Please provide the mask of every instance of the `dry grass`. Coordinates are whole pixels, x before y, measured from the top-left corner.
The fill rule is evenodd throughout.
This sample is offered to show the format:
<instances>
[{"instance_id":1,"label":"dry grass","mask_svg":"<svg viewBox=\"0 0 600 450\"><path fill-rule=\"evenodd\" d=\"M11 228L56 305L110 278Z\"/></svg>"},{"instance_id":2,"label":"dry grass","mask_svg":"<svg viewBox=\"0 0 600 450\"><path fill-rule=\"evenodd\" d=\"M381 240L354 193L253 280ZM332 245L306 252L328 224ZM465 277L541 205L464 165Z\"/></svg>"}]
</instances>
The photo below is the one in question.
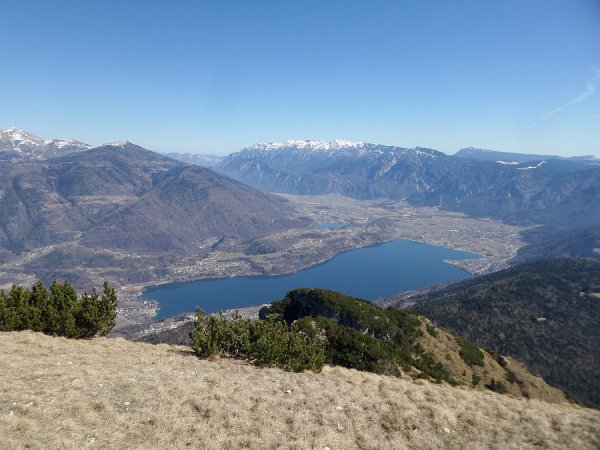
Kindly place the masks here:
<instances>
[{"instance_id":1,"label":"dry grass","mask_svg":"<svg viewBox=\"0 0 600 450\"><path fill-rule=\"evenodd\" d=\"M376 375L338 368L327 368L320 374L309 373L293 374L274 369L260 369L230 360L202 361L191 355L185 347L155 346L116 339L99 339L92 341L72 341L26 332L0 334L0 447L5 448L286 448L574 448L600 448L600 412L565 404L552 404L534 400L520 400L496 394Z\"/></svg>"},{"instance_id":2,"label":"dry grass","mask_svg":"<svg viewBox=\"0 0 600 450\"><path fill-rule=\"evenodd\" d=\"M467 365L459 355L460 347L453 335L441 328L436 328L437 336L433 337L423 328L423 335L418 340L419 344L427 351L433 355L437 361L441 361L445 372L449 374L453 380L476 389L485 390L485 385L490 383L494 380L502 382L511 396L518 398L525 397L555 403L567 403L568 400L564 392L549 385L541 378L533 375L520 363L509 357L504 357L507 367L502 367L490 354L483 350L484 358L484 367ZM513 372L518 381L514 383L507 382L507 369ZM472 383L474 373L481 379L475 387ZM422 322L429 323L428 319L422 318Z\"/></svg>"}]
</instances>

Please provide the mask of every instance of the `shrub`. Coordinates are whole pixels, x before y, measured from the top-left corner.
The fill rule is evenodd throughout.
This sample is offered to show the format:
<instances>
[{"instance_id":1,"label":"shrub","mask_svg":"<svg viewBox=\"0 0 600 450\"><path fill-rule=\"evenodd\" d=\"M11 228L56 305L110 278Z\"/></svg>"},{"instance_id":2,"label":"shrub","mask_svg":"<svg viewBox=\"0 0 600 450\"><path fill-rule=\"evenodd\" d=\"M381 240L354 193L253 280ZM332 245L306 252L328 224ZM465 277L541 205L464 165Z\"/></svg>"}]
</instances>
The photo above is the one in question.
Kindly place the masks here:
<instances>
[{"instance_id":1,"label":"shrub","mask_svg":"<svg viewBox=\"0 0 600 450\"><path fill-rule=\"evenodd\" d=\"M438 330L435 327L431 325L427 325L426 329L429 334L433 337L437 337L439 333L438 334Z\"/></svg>"},{"instance_id":2,"label":"shrub","mask_svg":"<svg viewBox=\"0 0 600 450\"><path fill-rule=\"evenodd\" d=\"M496 352L491 350L487 350L498 364L502 367L506 367L508 363L506 359L500 354Z\"/></svg>"},{"instance_id":3,"label":"shrub","mask_svg":"<svg viewBox=\"0 0 600 450\"><path fill-rule=\"evenodd\" d=\"M456 340L460 347L459 354L463 360L466 364L471 366L473 365L484 366L484 355L480 348L464 339L457 337Z\"/></svg>"},{"instance_id":4,"label":"shrub","mask_svg":"<svg viewBox=\"0 0 600 450\"><path fill-rule=\"evenodd\" d=\"M518 380L515 372L511 370L507 369L506 372L506 378L509 383L513 384L517 382Z\"/></svg>"},{"instance_id":5,"label":"shrub","mask_svg":"<svg viewBox=\"0 0 600 450\"><path fill-rule=\"evenodd\" d=\"M42 282L38 282L30 289L21 286L13 285L9 292L0 291L0 331L16 331L28 329L38 332L72 338L89 338L99 335L107 335L115 325L117 301L116 291L105 281L102 296L98 295L95 289L89 295L85 290L78 300L76 290L66 281L61 283L54 280L49 291Z\"/></svg>"},{"instance_id":6,"label":"shrub","mask_svg":"<svg viewBox=\"0 0 600 450\"><path fill-rule=\"evenodd\" d=\"M237 312L232 320L227 320L223 315L215 315L207 317L202 310L198 308L197 313L198 320L191 335L192 341L192 348L199 357L208 357L218 354L238 358L250 360L259 365L271 365L293 371L300 371L308 369L320 371L325 363L324 345L316 331L306 323L288 325L284 322L276 320L264 321L251 321L242 319Z\"/></svg>"},{"instance_id":7,"label":"shrub","mask_svg":"<svg viewBox=\"0 0 600 450\"><path fill-rule=\"evenodd\" d=\"M391 308L382 309L370 302L323 289L296 289L287 293L283 300L274 302L261 311L263 317L297 324L315 321L318 329L322 329L325 339L325 356L328 363L354 369L390 375L401 375L402 370L408 371L415 367L423 376L438 381L454 382L444 370L442 364L418 345L417 340L423 333L421 322L417 314L411 311ZM429 333L437 333L436 327L430 327Z\"/></svg>"},{"instance_id":8,"label":"shrub","mask_svg":"<svg viewBox=\"0 0 600 450\"><path fill-rule=\"evenodd\" d=\"M492 379L490 383L485 385L485 387L495 392L502 394L504 394L508 392L508 390L505 384L500 381L496 381L495 379Z\"/></svg>"}]
</instances>

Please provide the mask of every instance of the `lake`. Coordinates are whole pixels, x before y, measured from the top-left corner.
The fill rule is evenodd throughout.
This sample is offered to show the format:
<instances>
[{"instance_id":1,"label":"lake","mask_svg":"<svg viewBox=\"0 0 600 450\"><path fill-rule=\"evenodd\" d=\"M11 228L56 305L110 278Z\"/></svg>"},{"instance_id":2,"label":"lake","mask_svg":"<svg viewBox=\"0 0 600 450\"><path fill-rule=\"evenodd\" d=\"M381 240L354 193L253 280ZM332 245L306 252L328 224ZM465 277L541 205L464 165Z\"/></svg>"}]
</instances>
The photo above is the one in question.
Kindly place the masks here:
<instances>
[{"instance_id":1,"label":"lake","mask_svg":"<svg viewBox=\"0 0 600 450\"><path fill-rule=\"evenodd\" d=\"M334 229L339 229L350 228L354 226L354 224L350 223L327 222L326 222L322 223L318 223L319 228Z\"/></svg>"},{"instance_id":2,"label":"lake","mask_svg":"<svg viewBox=\"0 0 600 450\"><path fill-rule=\"evenodd\" d=\"M295 288L322 288L334 290L352 296L373 300L403 291L419 289L430 285L469 277L469 273L442 260L461 260L479 258L477 254L405 240L395 240L384 244L345 252L322 264L289 275L273 276L242 276L163 285L149 287L141 297L158 301L160 308L156 318L160 319L192 311L198 306L208 313L223 310L263 304L283 298L285 293Z\"/></svg>"}]
</instances>

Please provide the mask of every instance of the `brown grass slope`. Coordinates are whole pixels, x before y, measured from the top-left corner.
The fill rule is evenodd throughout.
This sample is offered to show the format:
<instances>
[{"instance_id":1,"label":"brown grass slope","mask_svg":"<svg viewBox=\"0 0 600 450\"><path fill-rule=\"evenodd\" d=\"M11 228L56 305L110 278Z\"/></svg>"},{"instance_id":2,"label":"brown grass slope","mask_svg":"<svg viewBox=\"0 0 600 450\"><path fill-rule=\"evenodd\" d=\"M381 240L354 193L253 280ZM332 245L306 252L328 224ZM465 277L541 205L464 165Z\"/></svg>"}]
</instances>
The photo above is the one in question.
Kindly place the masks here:
<instances>
[{"instance_id":1,"label":"brown grass slope","mask_svg":"<svg viewBox=\"0 0 600 450\"><path fill-rule=\"evenodd\" d=\"M493 355L480 348L483 355L483 365L467 364L461 356L461 347L457 341L456 336L441 328L435 328L435 337L424 330L422 335L417 341L435 360L441 362L443 371L448 374L456 383L478 390L486 390L494 382L500 382L506 389L506 393L516 398L525 398L536 399L556 403L567 403L568 399L564 392L549 385L541 378L532 374L524 365L509 357L499 357L503 364L499 363ZM421 321L427 323L428 319L422 317Z\"/></svg>"},{"instance_id":2,"label":"brown grass slope","mask_svg":"<svg viewBox=\"0 0 600 450\"><path fill-rule=\"evenodd\" d=\"M436 361L440 362L442 370L447 376L459 385L467 386L472 389L481 390L489 389L490 383L499 382L506 388L506 393L516 398L526 398L542 400L555 403L567 403L568 399L564 392L547 384L543 379L532 374L527 368L517 361L509 357L501 357L502 365L498 362L498 355L493 355L481 348L483 365L467 364L461 355L461 347L458 342L456 336L441 328L434 327L428 319L422 316L419 319L420 336L416 338L415 344L419 345L429 355ZM158 344L191 345L192 341L189 335L195 326L195 322L189 322L179 327L154 334L145 334L138 340L142 342ZM417 378L419 370L413 368L406 376Z\"/></svg>"},{"instance_id":3,"label":"brown grass slope","mask_svg":"<svg viewBox=\"0 0 600 450\"><path fill-rule=\"evenodd\" d=\"M294 374L275 369L262 369L230 360L203 361L193 357L188 348L162 345L155 346L116 339L95 339L91 341L74 341L27 332L0 333L0 431L3 448L269 448L531 448L599 448L600 412L568 404L552 404L534 400L520 400L496 394L377 375L338 368L327 368L320 374L308 373Z\"/></svg>"}]
</instances>

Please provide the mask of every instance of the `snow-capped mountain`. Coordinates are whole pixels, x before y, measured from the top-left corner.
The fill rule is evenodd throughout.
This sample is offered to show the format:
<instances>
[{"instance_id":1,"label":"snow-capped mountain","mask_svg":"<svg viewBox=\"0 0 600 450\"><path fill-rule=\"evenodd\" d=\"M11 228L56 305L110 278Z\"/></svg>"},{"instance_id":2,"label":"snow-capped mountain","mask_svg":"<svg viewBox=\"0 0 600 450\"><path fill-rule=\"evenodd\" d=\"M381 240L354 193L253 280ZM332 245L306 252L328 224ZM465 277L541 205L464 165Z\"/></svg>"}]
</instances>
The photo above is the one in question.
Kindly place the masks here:
<instances>
[{"instance_id":1,"label":"snow-capped mountain","mask_svg":"<svg viewBox=\"0 0 600 450\"><path fill-rule=\"evenodd\" d=\"M87 150L92 147L88 145L74 140L44 139L38 137L32 134L16 128L10 128L6 130L0 130L0 159L5 160L13 160L28 159L41 160Z\"/></svg>"},{"instance_id":2,"label":"snow-capped mountain","mask_svg":"<svg viewBox=\"0 0 600 450\"><path fill-rule=\"evenodd\" d=\"M335 172L340 166L366 167L370 170L386 171L401 160L410 159L415 160L420 157L433 158L442 158L446 156L442 153L431 149L417 148L411 149L399 147L343 140L326 141L316 140L306 140L304 141L289 141L282 143L257 143L227 157L216 167L226 172L232 170L236 171L240 164L250 161L260 161L268 163L270 168L279 171L293 172L297 174L303 171L311 172L322 170L325 166Z\"/></svg>"},{"instance_id":3,"label":"snow-capped mountain","mask_svg":"<svg viewBox=\"0 0 600 450\"><path fill-rule=\"evenodd\" d=\"M497 163L496 152L488 152L494 155L491 161L468 157L466 150L460 155L450 156L435 150L423 148L406 148L348 141L290 141L283 143L254 144L226 157L216 168L241 182L272 192L315 195L335 193L359 199L403 199L415 205L438 206L478 216L491 216L514 222L571 225L575 219L579 224L600 222L600 167L580 161L554 159L509 163ZM471 149L470 156L489 153ZM579 212L584 210L588 211L584 218Z\"/></svg>"},{"instance_id":4,"label":"snow-capped mountain","mask_svg":"<svg viewBox=\"0 0 600 450\"><path fill-rule=\"evenodd\" d=\"M423 166L438 165L437 161L446 160L448 156L435 150L422 148L408 148L342 140L328 141L308 140L304 141L289 141L282 143L260 143L245 148L226 157L216 168L243 182L269 191L307 194L340 193L360 198L384 197L389 196L400 198L425 190L432 181L428 174L434 171L419 169Z\"/></svg>"},{"instance_id":5,"label":"snow-capped mountain","mask_svg":"<svg viewBox=\"0 0 600 450\"><path fill-rule=\"evenodd\" d=\"M250 146L243 150L269 151L278 150L285 148L293 148L314 151L330 151L344 149L355 149L362 148L369 145L362 142L358 142L345 140L335 140L331 141L315 140L289 140L282 143L276 143L272 142L268 143L258 143Z\"/></svg>"},{"instance_id":6,"label":"snow-capped mountain","mask_svg":"<svg viewBox=\"0 0 600 450\"><path fill-rule=\"evenodd\" d=\"M266 153L291 152L313 154L322 154L328 157L338 155L354 156L358 157L366 155L380 155L386 153L392 153L401 154L413 151L422 152L430 156L438 156L443 154L434 150L417 148L412 149L368 143L345 140L332 140L334 141L312 140L291 140L281 143L258 143L242 149L239 153L248 155Z\"/></svg>"}]
</instances>

